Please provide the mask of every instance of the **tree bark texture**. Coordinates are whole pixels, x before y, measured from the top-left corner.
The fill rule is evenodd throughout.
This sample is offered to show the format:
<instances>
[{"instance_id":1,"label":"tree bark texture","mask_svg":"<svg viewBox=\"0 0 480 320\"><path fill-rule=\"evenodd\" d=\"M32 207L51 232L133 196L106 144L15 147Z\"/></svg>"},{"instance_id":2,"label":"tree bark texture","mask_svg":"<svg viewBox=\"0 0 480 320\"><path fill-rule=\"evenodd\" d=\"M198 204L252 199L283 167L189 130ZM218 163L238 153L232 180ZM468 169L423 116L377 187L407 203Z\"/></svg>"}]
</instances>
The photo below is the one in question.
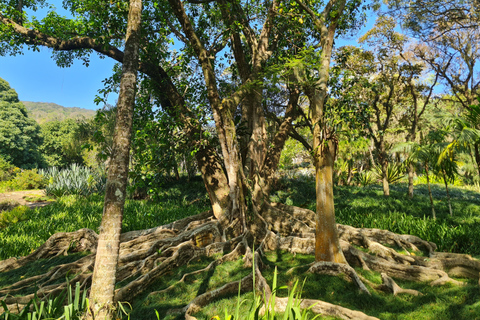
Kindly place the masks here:
<instances>
[{"instance_id":1,"label":"tree bark texture","mask_svg":"<svg viewBox=\"0 0 480 320\"><path fill-rule=\"evenodd\" d=\"M125 52L119 96L112 154L108 171L103 215L101 223L90 297L91 309L87 310L86 319L113 319L113 311L115 307L114 293L120 242L120 238L128 177L128 170L134 107L138 64L142 7L142 0L131 0L128 19L128 24L125 45Z\"/></svg>"},{"instance_id":2,"label":"tree bark texture","mask_svg":"<svg viewBox=\"0 0 480 320\"><path fill-rule=\"evenodd\" d=\"M431 203L432 215L433 219L436 219L436 215L434 207L433 197L430 184L429 173L429 167L427 163L425 166L425 167L427 183L429 195L430 203Z\"/></svg>"},{"instance_id":3,"label":"tree bark texture","mask_svg":"<svg viewBox=\"0 0 480 320\"><path fill-rule=\"evenodd\" d=\"M333 169L336 153L337 144L335 133L332 129L327 127L324 117L325 113L325 103L327 96L329 73L334 38L339 17L342 16L346 1L342 0L334 3L337 5L337 15L327 27L325 21L315 15L309 7L297 0L297 2L310 16L313 20L317 30L320 34L321 38L322 51L318 73L318 79L314 87L307 86L305 90L310 103L310 109L314 126L313 133L313 153L316 176L316 206L315 257L316 261L327 261L341 263L347 263L339 244L338 233L336 229L333 190ZM330 12L324 11L324 19Z\"/></svg>"},{"instance_id":4,"label":"tree bark texture","mask_svg":"<svg viewBox=\"0 0 480 320\"><path fill-rule=\"evenodd\" d=\"M414 188L413 184L414 176L414 167L412 163L411 162L408 166L408 196L411 200L413 198L414 194Z\"/></svg>"},{"instance_id":5,"label":"tree bark texture","mask_svg":"<svg viewBox=\"0 0 480 320\"><path fill-rule=\"evenodd\" d=\"M314 147L315 153L316 191L317 198L316 203L316 228L315 257L316 261L325 261L341 263L347 263L339 244L338 232L336 227L335 216L333 188L333 171L336 149L335 141L323 141Z\"/></svg>"}]
</instances>

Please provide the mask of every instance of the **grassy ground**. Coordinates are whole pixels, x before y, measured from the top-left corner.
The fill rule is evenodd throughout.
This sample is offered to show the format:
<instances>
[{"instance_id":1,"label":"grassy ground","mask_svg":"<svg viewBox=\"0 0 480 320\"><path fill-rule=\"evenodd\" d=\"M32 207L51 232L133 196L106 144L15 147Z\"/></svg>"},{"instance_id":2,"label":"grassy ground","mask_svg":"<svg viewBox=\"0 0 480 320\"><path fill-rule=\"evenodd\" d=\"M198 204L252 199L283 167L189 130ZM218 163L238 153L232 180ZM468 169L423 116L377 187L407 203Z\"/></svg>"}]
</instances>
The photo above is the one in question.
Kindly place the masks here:
<instances>
[{"instance_id":1,"label":"grassy ground","mask_svg":"<svg viewBox=\"0 0 480 320\"><path fill-rule=\"evenodd\" d=\"M360 227L384 228L395 232L413 234L437 243L440 250L468 253L476 256L480 255L480 193L457 188L452 189L453 217L449 217L444 188L438 184L433 187L438 220L430 219L431 211L426 186L416 186L415 197L412 201L406 197L406 185L392 185L390 198L384 198L380 186L360 187L336 187L335 194L337 222ZM359 294L353 285L337 277L314 275L307 275L304 268L298 268L292 273L287 275L286 271L294 266L301 266L314 260L311 256L293 255L280 252L272 252L267 255L268 268L264 273L269 283L272 283L274 270L278 269L278 285L290 287L297 279L301 283L306 279L302 294L306 297L312 297L362 311L382 319L480 319L480 292L477 282L467 281L467 285L462 287L450 286L432 287L423 283L398 282L402 287L420 290L425 295L416 297L407 295L393 296L375 292L370 296ZM84 227L97 230L100 222L103 196L92 196L85 198L70 196L58 199L55 204L32 211L30 220L20 222L0 230L0 259L28 254L52 234L59 231L71 231ZM168 292L159 294L148 294L176 283L184 273L204 267L212 260L192 261L188 266L175 270L152 285L146 293L134 302L131 319L155 319L155 309L160 313L160 319L180 319L178 315L168 314L169 310L182 307L197 295L219 286L227 281L238 280L251 271L243 268L240 260L223 264L212 270L189 278ZM136 201L127 202L124 231L147 228L163 224L209 209L209 202L201 181L184 182L164 188L158 202ZM280 180L271 200L313 209L315 205L314 185L312 179ZM31 275L39 269L45 270L74 256L56 258L0 275L0 288L20 279ZM200 319L209 319L215 315L223 315L226 307L232 314L238 299L233 297L215 302L196 315ZM376 284L381 282L379 273L357 270ZM241 296L243 312L247 312L253 295L249 293ZM278 294L285 297L289 291L283 288Z\"/></svg>"},{"instance_id":2,"label":"grassy ground","mask_svg":"<svg viewBox=\"0 0 480 320\"><path fill-rule=\"evenodd\" d=\"M103 195L95 195L84 197L74 195L61 197L55 202L43 208L28 211L29 220L10 225L5 228L0 228L0 261L10 257L27 255L43 243L52 235L57 232L69 232L84 228L89 228L98 232L101 220L103 205ZM169 223L185 217L209 210L209 202L201 179L194 181L179 183L164 188L158 196L159 201L154 203L143 200L127 200L125 210L123 226L123 231L139 230L153 227Z\"/></svg>"},{"instance_id":3,"label":"grassy ground","mask_svg":"<svg viewBox=\"0 0 480 320\"><path fill-rule=\"evenodd\" d=\"M466 253L480 256L480 193L458 187L451 187L450 193L452 202L453 218L449 215L446 191L443 185L432 184L432 191L437 219L433 221L427 186L422 184L415 187L413 200L407 197L408 186L404 184L395 184L390 186L391 195L387 199L383 195L383 188L379 185L372 185L367 187L337 186L334 193L337 223L360 227L385 229L402 234L411 234L436 243L439 251ZM279 190L274 193L272 200L303 207L315 210L315 196L314 181L308 177L298 179L281 181Z\"/></svg>"}]
</instances>

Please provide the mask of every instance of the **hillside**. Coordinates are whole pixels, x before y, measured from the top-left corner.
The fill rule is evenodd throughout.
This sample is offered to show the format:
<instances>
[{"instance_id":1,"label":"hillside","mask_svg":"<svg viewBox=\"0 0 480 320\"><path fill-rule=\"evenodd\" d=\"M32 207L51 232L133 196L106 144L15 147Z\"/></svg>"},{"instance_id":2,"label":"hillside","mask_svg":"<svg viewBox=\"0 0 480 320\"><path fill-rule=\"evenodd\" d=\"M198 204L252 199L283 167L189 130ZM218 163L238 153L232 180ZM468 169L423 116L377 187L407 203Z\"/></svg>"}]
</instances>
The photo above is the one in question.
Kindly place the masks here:
<instances>
[{"instance_id":1,"label":"hillside","mask_svg":"<svg viewBox=\"0 0 480 320\"><path fill-rule=\"evenodd\" d=\"M36 120L40 124L50 121L57 120L63 120L69 118L90 118L94 116L96 111L82 108L74 107L70 108L64 107L54 103L24 101L23 101L22 102L26 108L29 114L29 116Z\"/></svg>"}]
</instances>

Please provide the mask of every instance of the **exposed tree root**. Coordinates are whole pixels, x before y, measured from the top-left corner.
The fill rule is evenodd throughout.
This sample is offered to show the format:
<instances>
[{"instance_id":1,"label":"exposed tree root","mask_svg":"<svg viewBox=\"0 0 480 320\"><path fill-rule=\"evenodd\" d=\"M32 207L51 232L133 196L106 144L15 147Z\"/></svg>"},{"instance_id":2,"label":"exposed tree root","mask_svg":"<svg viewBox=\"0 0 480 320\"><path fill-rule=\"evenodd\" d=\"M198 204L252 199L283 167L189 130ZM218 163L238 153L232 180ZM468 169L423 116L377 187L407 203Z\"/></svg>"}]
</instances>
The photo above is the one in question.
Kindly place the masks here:
<instances>
[{"instance_id":1,"label":"exposed tree root","mask_svg":"<svg viewBox=\"0 0 480 320\"><path fill-rule=\"evenodd\" d=\"M341 274L344 274L350 282L353 282L359 287L360 291L369 295L371 294L366 287L353 268L348 265L330 262L325 262L321 261L314 264L309 268L308 272L313 273L333 275L337 276Z\"/></svg>"},{"instance_id":2,"label":"exposed tree root","mask_svg":"<svg viewBox=\"0 0 480 320\"><path fill-rule=\"evenodd\" d=\"M408 294L417 296L418 295L423 295L419 291L411 289L404 289L397 285L393 279L384 273L381 274L381 275L383 283L383 286L394 295L401 294Z\"/></svg>"},{"instance_id":3,"label":"exposed tree root","mask_svg":"<svg viewBox=\"0 0 480 320\"><path fill-rule=\"evenodd\" d=\"M282 250L297 254L313 254L315 246L314 231L314 213L310 210L277 204L264 204L256 224L242 235L227 240L211 212L204 213L151 229L122 233L117 280L123 284L116 292L116 301L131 301L151 284L177 267L187 265L190 261L204 257L216 257L207 267L185 273L176 284L150 294L166 293L188 277L209 271L225 262L238 259L244 254L244 266L253 267L253 273L238 281L234 281L199 295L184 307L175 311L183 313L187 319L194 319L194 313L214 300L227 296L235 296L239 289L243 292L255 289L269 302L270 288L262 274L262 256L264 251ZM343 274L349 281L354 281L362 292L370 293L364 283L375 289L395 294L406 294L419 295L418 291L400 288L393 279L413 281L429 281L433 286L449 282L459 285L464 284L450 277L479 278L480 262L467 255L441 253L435 252L435 244L410 235L400 235L385 230L361 228L338 225L342 249L350 266L324 262L313 263L307 266L311 272L335 275ZM30 277L0 289L0 299L5 301L10 309L27 304L35 295L41 299L52 297L66 288L65 277L69 276L69 283L80 282L82 289L89 289L98 235L93 231L85 228L75 232L55 234L30 255L19 259L11 258L0 262L0 272L6 272L23 266L35 260L49 258L72 252L88 251L93 253L73 262L56 266L43 274ZM312 306L312 312L348 319L376 319L362 313L316 300L303 299L300 305L303 309ZM359 276L351 266L381 272L383 284L374 284ZM283 311L288 298L277 298L275 302L275 310ZM252 252L252 243L256 250ZM422 256L422 252L429 256Z\"/></svg>"},{"instance_id":4,"label":"exposed tree root","mask_svg":"<svg viewBox=\"0 0 480 320\"><path fill-rule=\"evenodd\" d=\"M65 233L63 232L54 234L42 245L32 253L27 256L20 259L13 257L6 260L0 261L0 272L4 272L25 266L27 263L41 259L49 258L54 256L65 255L69 252L76 252L89 251L95 254L98 236L95 232L89 229L81 229L75 232Z\"/></svg>"},{"instance_id":5,"label":"exposed tree root","mask_svg":"<svg viewBox=\"0 0 480 320\"><path fill-rule=\"evenodd\" d=\"M380 320L375 317L369 316L359 311L353 310L319 300L306 299L302 299L300 303L300 308L305 309L310 308L311 311L317 314L323 314L321 315L336 317L342 319L367 320ZM288 298L276 298L275 303L275 312L285 312L288 301Z\"/></svg>"}]
</instances>

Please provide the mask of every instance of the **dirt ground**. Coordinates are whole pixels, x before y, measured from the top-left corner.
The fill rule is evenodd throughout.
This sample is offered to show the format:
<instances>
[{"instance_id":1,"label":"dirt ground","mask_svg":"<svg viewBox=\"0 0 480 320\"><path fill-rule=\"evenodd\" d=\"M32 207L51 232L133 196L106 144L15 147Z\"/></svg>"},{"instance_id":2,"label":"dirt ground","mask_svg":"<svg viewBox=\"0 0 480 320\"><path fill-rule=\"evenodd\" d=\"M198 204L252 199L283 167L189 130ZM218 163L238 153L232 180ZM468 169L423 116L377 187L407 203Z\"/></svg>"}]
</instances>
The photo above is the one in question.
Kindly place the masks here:
<instances>
[{"instance_id":1,"label":"dirt ground","mask_svg":"<svg viewBox=\"0 0 480 320\"><path fill-rule=\"evenodd\" d=\"M24 197L40 197L45 196L45 190L27 190L25 191L17 191L4 193L0 193L0 202L7 201L14 201L19 203L19 204L28 206L30 208L41 207L49 204L52 201L34 202L27 202Z\"/></svg>"}]
</instances>

